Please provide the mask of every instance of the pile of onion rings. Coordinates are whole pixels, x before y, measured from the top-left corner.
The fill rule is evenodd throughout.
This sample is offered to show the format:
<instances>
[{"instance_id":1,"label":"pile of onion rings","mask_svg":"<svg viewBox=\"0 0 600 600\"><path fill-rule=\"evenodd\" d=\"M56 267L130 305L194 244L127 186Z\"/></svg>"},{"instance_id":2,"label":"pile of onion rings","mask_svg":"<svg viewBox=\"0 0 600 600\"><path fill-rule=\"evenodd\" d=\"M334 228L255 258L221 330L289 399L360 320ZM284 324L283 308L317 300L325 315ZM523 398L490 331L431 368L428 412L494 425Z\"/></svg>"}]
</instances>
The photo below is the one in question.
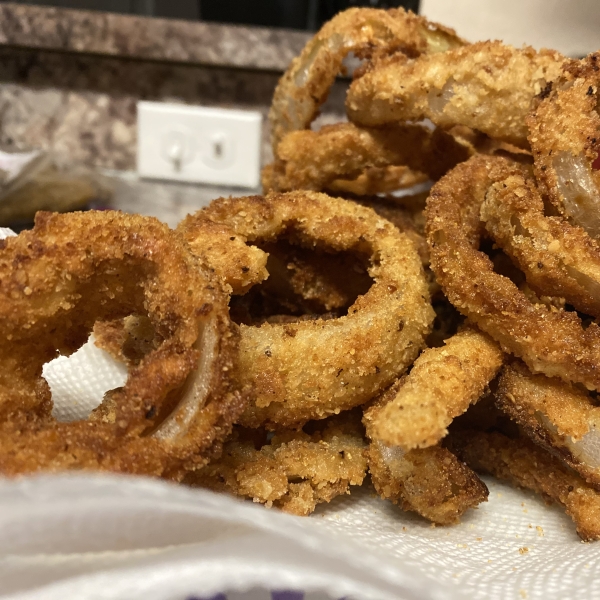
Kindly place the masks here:
<instances>
[{"instance_id":1,"label":"pile of onion rings","mask_svg":"<svg viewBox=\"0 0 600 600\"><path fill-rule=\"evenodd\" d=\"M437 524L451 524L488 497L480 471L534 490L564 506L584 540L600 539L600 414L595 395L600 391L600 217L598 79L600 54L573 61L551 50L516 49L498 42L467 43L450 30L400 9L355 8L339 14L317 33L279 81L270 112L274 160L262 173L265 195L218 199L171 230L154 220L112 213L37 216L35 229L3 242L0 252L0 322L5 368L0 383L0 472L7 475L43 470L96 469L160 476L229 493L303 516L362 483L368 471L378 495ZM127 384L109 393L85 421L61 424L52 419L50 390L41 375L44 362L77 349L93 330L97 345L128 366ZM347 95L347 121L311 130L318 111L350 53L363 63L354 71Z\"/></svg>"},{"instance_id":2,"label":"pile of onion rings","mask_svg":"<svg viewBox=\"0 0 600 600\"><path fill-rule=\"evenodd\" d=\"M430 25L446 41L433 47L416 44L413 33L386 25L403 13L379 11L378 22L386 34L371 34L367 53L354 32L376 13L357 9L340 15L317 34L280 82L271 114L274 162L263 171L264 188L277 191L298 189L335 192L384 216L413 241L424 266L436 319L425 349L409 371L367 405L364 418L369 445L369 469L378 494L439 523L455 522L463 511L485 498L468 467L502 476L551 497L568 508L585 540L600 538L600 530L590 519L600 507L595 489L600 489L600 437L595 395L600 389L600 330L596 321L600 316L600 171L600 119L598 112L600 54L573 61L552 50L516 49L496 41L468 44L449 31ZM354 72L346 100L348 122L311 130L311 122L334 76L343 70L336 42L350 38L347 48L363 62ZM281 98L288 93L299 98L314 91L312 109L293 121L283 112ZM553 471L583 493L584 503L552 483ZM424 204L411 188L426 180L433 184ZM424 498L410 495L414 481L426 491ZM544 466L533 480L530 467L539 459ZM516 423L527 440L514 440ZM482 448L490 448L485 457L476 456ZM468 463L464 466L452 452L456 452Z\"/></svg>"}]
</instances>

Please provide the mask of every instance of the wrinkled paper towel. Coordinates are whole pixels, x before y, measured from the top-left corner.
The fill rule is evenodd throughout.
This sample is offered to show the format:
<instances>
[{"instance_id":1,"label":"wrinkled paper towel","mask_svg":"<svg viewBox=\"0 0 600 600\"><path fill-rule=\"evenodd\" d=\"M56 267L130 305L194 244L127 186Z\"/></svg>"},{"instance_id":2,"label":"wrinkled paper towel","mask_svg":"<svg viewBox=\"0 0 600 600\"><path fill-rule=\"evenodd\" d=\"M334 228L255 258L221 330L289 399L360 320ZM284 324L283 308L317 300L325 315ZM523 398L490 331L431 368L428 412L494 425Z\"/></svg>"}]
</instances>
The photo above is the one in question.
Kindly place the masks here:
<instances>
[{"instance_id":1,"label":"wrinkled paper towel","mask_svg":"<svg viewBox=\"0 0 600 600\"><path fill-rule=\"evenodd\" d=\"M448 528L435 527L375 497L371 488L363 488L320 508L309 518L293 517L240 500L149 479L123 476L70 474L27 478L0 482L0 598L18 600L207 600L316 600L348 598L359 600L452 600L501 598L532 599L573 598L600 599L600 586L593 584L600 572L600 543L581 544L569 519L558 507L547 507L538 497L489 480L490 500L464 517L460 525ZM68 359L62 357L46 366L44 372L52 388L56 418L67 420L84 417L101 399L103 391L121 385L126 375L123 368L90 342Z\"/></svg>"}]
</instances>

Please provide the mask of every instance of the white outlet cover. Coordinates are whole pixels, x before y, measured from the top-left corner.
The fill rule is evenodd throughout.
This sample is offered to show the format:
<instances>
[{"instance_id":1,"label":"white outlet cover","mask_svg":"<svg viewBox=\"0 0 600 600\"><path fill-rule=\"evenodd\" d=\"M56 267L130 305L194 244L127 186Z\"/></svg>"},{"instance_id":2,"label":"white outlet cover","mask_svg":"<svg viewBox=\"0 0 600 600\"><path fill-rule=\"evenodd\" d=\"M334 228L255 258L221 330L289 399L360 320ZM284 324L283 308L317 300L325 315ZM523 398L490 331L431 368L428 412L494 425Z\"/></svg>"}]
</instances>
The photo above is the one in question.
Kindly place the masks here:
<instances>
[{"instance_id":1,"label":"white outlet cover","mask_svg":"<svg viewBox=\"0 0 600 600\"><path fill-rule=\"evenodd\" d=\"M140 177L238 187L257 188L260 182L260 167L262 116L261 112L212 108L171 103L149 102L138 102L138 173Z\"/></svg>"}]
</instances>

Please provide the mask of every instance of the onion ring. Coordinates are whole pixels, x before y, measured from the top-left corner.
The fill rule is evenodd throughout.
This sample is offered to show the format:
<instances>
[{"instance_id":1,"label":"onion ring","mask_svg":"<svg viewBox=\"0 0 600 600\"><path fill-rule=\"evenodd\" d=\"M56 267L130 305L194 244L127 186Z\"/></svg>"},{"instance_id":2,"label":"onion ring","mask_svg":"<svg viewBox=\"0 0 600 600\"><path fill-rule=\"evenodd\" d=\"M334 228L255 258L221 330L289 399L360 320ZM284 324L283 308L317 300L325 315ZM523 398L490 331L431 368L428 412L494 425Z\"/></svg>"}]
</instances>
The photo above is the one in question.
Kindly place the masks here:
<instances>
[{"instance_id":1,"label":"onion ring","mask_svg":"<svg viewBox=\"0 0 600 600\"><path fill-rule=\"evenodd\" d=\"M255 404L244 413L242 424L255 427L264 424L269 428L297 427L312 419L320 419L366 402L392 382L416 357L434 318L420 260L409 239L371 210L341 199L312 192L294 192L259 197L219 199L202 211L184 220L178 230L200 250L205 222L229 226L231 233L229 237L255 244L286 235L296 244L309 248L322 248L329 252L351 252L370 261L367 269L375 284L350 307L346 316L325 321L321 319L291 323L263 323L260 327L241 325L240 368L242 381L252 388L256 397Z\"/></svg>"},{"instance_id":2,"label":"onion ring","mask_svg":"<svg viewBox=\"0 0 600 600\"><path fill-rule=\"evenodd\" d=\"M426 174L413 171L405 165L398 166L394 165L386 167L368 167L353 179L335 179L327 184L325 191L344 195L361 196L367 196L381 194L387 194L395 191L409 188L427 182L428 178ZM261 182L264 193L277 190L281 187L285 187L286 178L284 161L277 160L268 164L261 170Z\"/></svg>"},{"instance_id":3,"label":"onion ring","mask_svg":"<svg viewBox=\"0 0 600 600\"><path fill-rule=\"evenodd\" d=\"M593 323L584 329L576 313L551 309L542 304L532 304L510 279L494 272L491 260L478 249L483 227L479 217L482 202L490 185L520 171L520 167L503 158L479 156L459 165L432 188L426 211L427 223L426 229L430 252L431 267L448 298L455 307L499 343L504 350L522 358L532 371L583 384L590 389L600 389L600 328Z\"/></svg>"},{"instance_id":4,"label":"onion ring","mask_svg":"<svg viewBox=\"0 0 600 600\"><path fill-rule=\"evenodd\" d=\"M498 407L519 424L533 441L555 454L591 484L600 489L600 410L583 390L555 378L548 378L542 375L532 375L523 364L516 362L506 367L500 379L496 400Z\"/></svg>"},{"instance_id":5,"label":"onion ring","mask_svg":"<svg viewBox=\"0 0 600 600\"><path fill-rule=\"evenodd\" d=\"M378 126L410 120L421 120L427 118L440 127L449 128L456 125L464 125L521 148L528 148L526 118L531 110L534 97L559 75L564 56L546 49L539 52L527 47L516 49L498 42L482 42L432 55L423 55L413 60L401 55L375 62L371 69L352 83L347 96L346 106L349 118L361 126Z\"/></svg>"},{"instance_id":6,"label":"onion ring","mask_svg":"<svg viewBox=\"0 0 600 600\"><path fill-rule=\"evenodd\" d=\"M367 196L381 194L387 194L399 190L407 189L426 182L428 178L424 173L416 172L405 166L390 166L381 168L375 167L371 167L364 170L359 176L352 180L340 179L336 179L327 185L327 190L332 193L349 194L356 196Z\"/></svg>"},{"instance_id":7,"label":"onion ring","mask_svg":"<svg viewBox=\"0 0 600 600\"><path fill-rule=\"evenodd\" d=\"M344 58L351 53L363 58L367 57L376 49L384 53L401 50L416 54L427 52L438 52L464 44L452 30L431 22L401 8L391 9L386 11L369 8L351 8L337 15L323 26L319 32L309 41L298 57L293 60L275 89L269 116L271 124L273 150L276 157L278 144L288 132L309 128L336 77L341 71Z\"/></svg>"},{"instance_id":8,"label":"onion ring","mask_svg":"<svg viewBox=\"0 0 600 600\"><path fill-rule=\"evenodd\" d=\"M370 436L390 446L398 447L404 451L435 446L448 432L448 427L454 418L463 413L482 397L489 383L495 376L502 365L504 354L493 340L475 328L467 326L446 341L443 347L426 349L416 360L411 370L395 394L388 395L387 401L371 419Z\"/></svg>"},{"instance_id":9,"label":"onion ring","mask_svg":"<svg viewBox=\"0 0 600 600\"><path fill-rule=\"evenodd\" d=\"M535 172L542 195L549 198L557 209L576 224L582 227L593 237L600 237L600 174L594 165L600 150L600 117L598 113L598 92L600 83L599 66L600 54L595 53L580 61L566 62L561 75L555 82L544 89L538 105L527 121L530 130L529 139L534 156Z\"/></svg>"},{"instance_id":10,"label":"onion ring","mask_svg":"<svg viewBox=\"0 0 600 600\"><path fill-rule=\"evenodd\" d=\"M561 217L545 217L544 204L533 182L520 174L516 174L503 181L491 186L482 205L481 217L494 240L519 266L533 290L539 293L563 298L577 309L587 314L600 318L600 247L582 228L572 226Z\"/></svg>"},{"instance_id":11,"label":"onion ring","mask_svg":"<svg viewBox=\"0 0 600 600\"><path fill-rule=\"evenodd\" d=\"M232 438L225 444L221 458L191 475L185 483L250 498L269 507L274 506L288 513L305 516L313 512L317 504L330 501L337 496L350 493L350 486L361 485L367 471L366 445L360 420L352 413L346 412L307 427L308 431L278 431L268 442L264 433L259 430L236 429Z\"/></svg>"},{"instance_id":12,"label":"onion ring","mask_svg":"<svg viewBox=\"0 0 600 600\"><path fill-rule=\"evenodd\" d=\"M577 532L584 541L600 540L600 493L586 484L583 479L564 466L557 459L526 439L512 439L500 433L469 432L468 434L453 435L452 447L466 463L479 472L488 473L500 479L507 480L516 486L531 490L563 506L576 525Z\"/></svg>"},{"instance_id":13,"label":"onion ring","mask_svg":"<svg viewBox=\"0 0 600 600\"><path fill-rule=\"evenodd\" d=\"M375 423L380 420L380 413L397 393L406 378L402 378L392 386L365 411L363 419L368 436L371 440L368 451L368 462L372 481L377 492L382 498L390 500L408 511L414 511L432 522L445 525L458 522L462 514L469 508L473 508L483 501L487 500L488 491L485 485L472 470L462 463L448 450L438 445L406 452L400 447L386 444L377 438Z\"/></svg>"},{"instance_id":14,"label":"onion ring","mask_svg":"<svg viewBox=\"0 0 600 600\"><path fill-rule=\"evenodd\" d=\"M278 164L274 165L269 183L274 191L286 191L302 189L320 191L329 187L335 180L355 178L367 169L375 167L407 166L413 171L424 173L431 179L437 180L458 163L468 159L472 154L469 147L459 143L450 135L440 130L432 131L424 126L411 124L390 126L382 129L360 128L351 123L340 123L335 125L325 126L318 131L297 131L287 134L277 147Z\"/></svg>"},{"instance_id":15,"label":"onion ring","mask_svg":"<svg viewBox=\"0 0 600 600\"><path fill-rule=\"evenodd\" d=\"M38 213L34 229L0 242L0 343L3 358L3 374L0 384L0 472L9 475L45 470L96 469L182 478L184 471L204 465L230 430L231 424L244 407L245 397L236 389L234 356L238 342L228 317L225 296L179 238L155 219L110 212L58 214ZM70 354L85 342L96 320L119 319L129 314L147 314L161 342L131 369L124 387L111 391L87 420L59 424L51 415L52 405L49 388L41 376L43 364L61 354Z\"/></svg>"}]
</instances>

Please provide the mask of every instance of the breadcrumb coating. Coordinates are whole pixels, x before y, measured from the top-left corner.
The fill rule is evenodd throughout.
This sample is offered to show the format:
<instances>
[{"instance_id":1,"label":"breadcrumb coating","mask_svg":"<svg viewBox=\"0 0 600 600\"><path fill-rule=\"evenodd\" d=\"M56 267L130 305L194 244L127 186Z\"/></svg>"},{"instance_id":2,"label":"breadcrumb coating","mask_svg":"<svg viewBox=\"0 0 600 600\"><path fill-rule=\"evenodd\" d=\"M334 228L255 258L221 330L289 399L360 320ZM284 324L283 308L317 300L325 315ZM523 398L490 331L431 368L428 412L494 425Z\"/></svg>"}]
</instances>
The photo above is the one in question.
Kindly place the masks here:
<instances>
[{"instance_id":1,"label":"breadcrumb coating","mask_svg":"<svg viewBox=\"0 0 600 600\"><path fill-rule=\"evenodd\" d=\"M280 80L274 93L269 118L271 125L273 150L276 157L279 143L287 133L308 128L318 112L320 106L324 102L335 79L342 70L345 57L352 53L361 58L369 58L373 53L386 54L400 50L413 54L441 52L464 43L453 30L428 21L424 18L401 8L382 10L370 8L351 8L338 14L328 22L308 42L298 57L294 59Z\"/></svg>"},{"instance_id":2,"label":"breadcrumb coating","mask_svg":"<svg viewBox=\"0 0 600 600\"><path fill-rule=\"evenodd\" d=\"M219 199L196 215L187 218L180 229L196 249L201 250L204 223L208 220L230 228L232 238L245 240L249 245L275 242L280 235L303 248L317 248L331 253L350 252L364 259L374 284L348 308L347 314L337 318L304 320L281 323L264 322L259 326L240 324L240 370L242 382L253 390L256 400L243 416L242 424L253 427L264 425L271 429L298 427L312 419L320 419L364 403L386 387L410 365L422 347L434 317L421 261L410 239L371 210L342 199L306 191L242 198ZM233 246L229 249L233 255L237 249Z\"/></svg>"},{"instance_id":3,"label":"breadcrumb coating","mask_svg":"<svg viewBox=\"0 0 600 600\"><path fill-rule=\"evenodd\" d=\"M600 316L600 246L582 228L573 226L561 217L544 216L544 203L532 180L522 174L514 174L490 187L481 208L481 217L494 241L508 254L524 273L528 283L538 294L561 297L580 311L596 317Z\"/></svg>"},{"instance_id":4,"label":"breadcrumb coating","mask_svg":"<svg viewBox=\"0 0 600 600\"><path fill-rule=\"evenodd\" d=\"M600 487L600 439L598 431L600 424L600 410L588 393L578 387L555 378L548 378L543 375L532 375L523 363L516 361L505 368L500 378L496 399L498 407L518 423L532 440L555 454L591 484Z\"/></svg>"},{"instance_id":5,"label":"breadcrumb coating","mask_svg":"<svg viewBox=\"0 0 600 600\"><path fill-rule=\"evenodd\" d=\"M487 191L492 184L522 171L522 167L503 158L479 156L459 165L432 187L426 210L426 229L430 253L431 267L447 297L457 309L500 344L504 351L520 357L532 371L583 384L590 389L600 389L600 328L594 322L585 328L577 314L531 301L509 278L495 272L488 256L479 250L483 226L480 220L480 210Z\"/></svg>"},{"instance_id":6,"label":"breadcrumb coating","mask_svg":"<svg viewBox=\"0 0 600 600\"><path fill-rule=\"evenodd\" d=\"M479 42L437 54L423 55L413 59L403 55L396 55L374 62L370 70L353 82L347 96L346 106L350 120L362 126L378 126L406 121L418 121L427 118L440 127L447 128L457 125L464 125L482 132L496 139L524 148L528 148L526 119L532 107L534 98L559 75L565 58L557 52L546 50L536 51L529 47L516 49L498 42Z\"/></svg>"},{"instance_id":7,"label":"breadcrumb coating","mask_svg":"<svg viewBox=\"0 0 600 600\"><path fill-rule=\"evenodd\" d=\"M368 450L369 471L377 493L383 498L390 500L405 510L415 512L435 523L447 525L458 522L465 511L476 506L487 499L488 490L475 473L460 461L448 450L439 445L421 449L414 449L406 452L399 447L386 444L377 438L374 425L389 401L397 392L407 377L403 377L365 411L363 418L367 434L371 441Z\"/></svg>"},{"instance_id":8,"label":"breadcrumb coating","mask_svg":"<svg viewBox=\"0 0 600 600\"><path fill-rule=\"evenodd\" d=\"M483 396L489 383L496 375L503 363L504 355L496 342L475 327L467 326L446 341L444 346L427 349L419 356L398 390L394 388L386 393L385 405L372 418L369 436L391 446L396 446L405 451L436 445L447 433L449 425L455 417L463 413Z\"/></svg>"},{"instance_id":9,"label":"breadcrumb coating","mask_svg":"<svg viewBox=\"0 0 600 600\"><path fill-rule=\"evenodd\" d=\"M350 493L350 486L361 485L366 474L367 460L365 454L366 444L359 414L352 410L306 426L304 431L283 430L276 433L269 439L259 430L250 430L238 427L229 441L225 444L221 458L189 477L187 483L250 498L269 507L274 506L286 512L303 516L311 514L319 503L329 502L338 495Z\"/></svg>"}]
</instances>

